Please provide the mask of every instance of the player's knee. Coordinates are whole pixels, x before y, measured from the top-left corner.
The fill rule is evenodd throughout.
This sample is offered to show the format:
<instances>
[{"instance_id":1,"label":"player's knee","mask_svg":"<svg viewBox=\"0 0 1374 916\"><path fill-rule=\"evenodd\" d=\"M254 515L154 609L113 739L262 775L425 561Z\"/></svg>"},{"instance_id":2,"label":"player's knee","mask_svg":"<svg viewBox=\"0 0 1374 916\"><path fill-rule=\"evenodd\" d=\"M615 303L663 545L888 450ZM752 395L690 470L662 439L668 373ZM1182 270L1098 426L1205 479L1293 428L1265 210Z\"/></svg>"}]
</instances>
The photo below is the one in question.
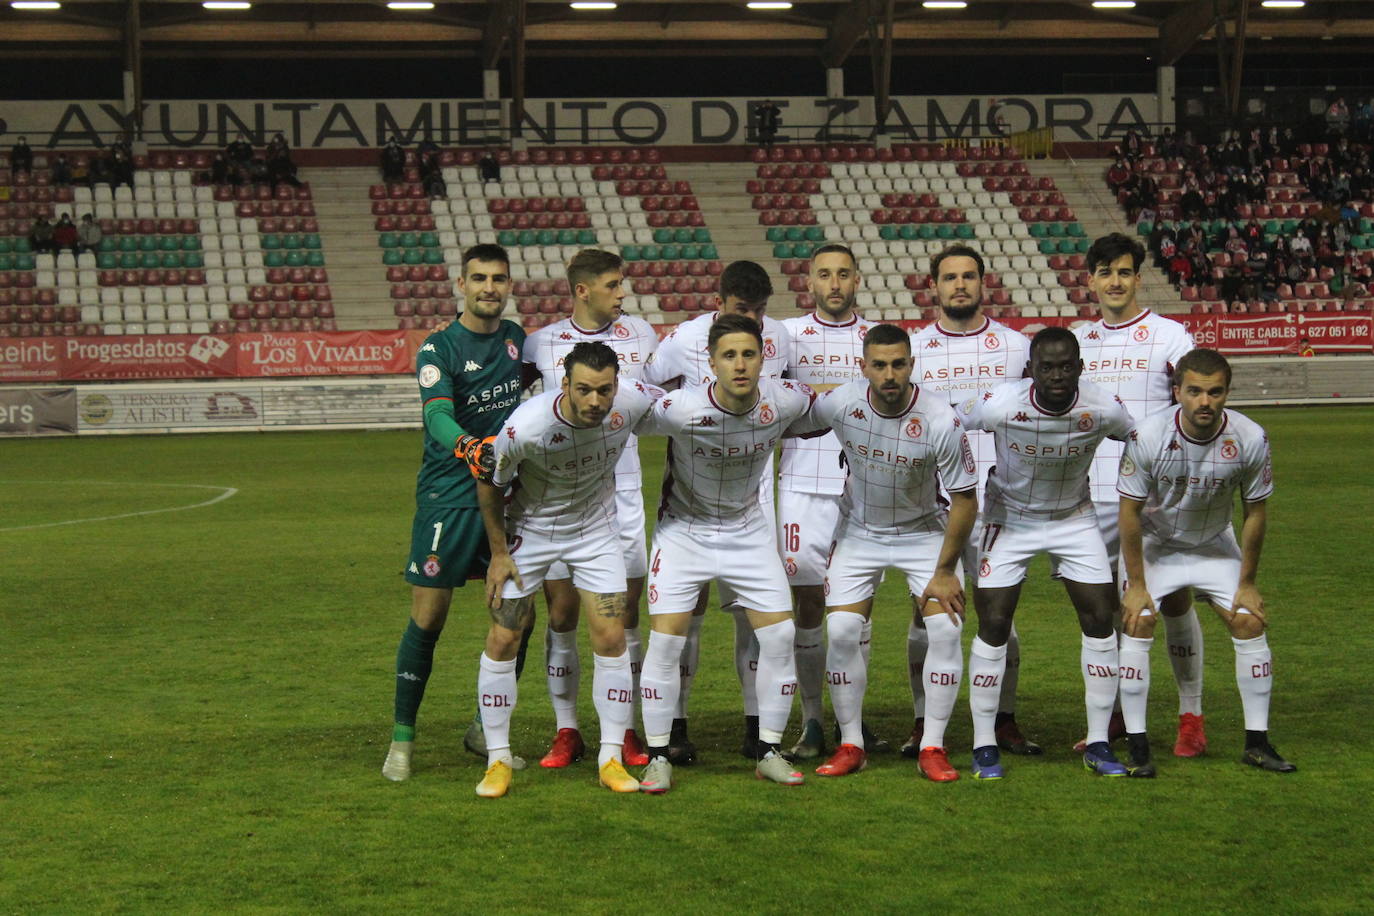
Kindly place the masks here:
<instances>
[{"instance_id":1,"label":"player's knee","mask_svg":"<svg viewBox=\"0 0 1374 916\"><path fill-rule=\"evenodd\" d=\"M1080 627L1083 634L1091 638L1103 638L1115 635L1114 615L1107 611L1098 609L1090 612L1080 614Z\"/></svg>"},{"instance_id":2,"label":"player's knee","mask_svg":"<svg viewBox=\"0 0 1374 916\"><path fill-rule=\"evenodd\" d=\"M1153 637L1156 624L1156 615L1139 615L1134 621L1123 625L1123 632L1132 637L1144 639Z\"/></svg>"},{"instance_id":3,"label":"player's knee","mask_svg":"<svg viewBox=\"0 0 1374 916\"><path fill-rule=\"evenodd\" d=\"M784 619L778 622L757 628L753 631L760 645L760 656L778 657L792 655L794 651L795 631L795 625L791 619Z\"/></svg>"},{"instance_id":4,"label":"player's knee","mask_svg":"<svg viewBox=\"0 0 1374 916\"><path fill-rule=\"evenodd\" d=\"M827 615L826 622L827 637L830 644L835 647L851 646L857 648L862 639L863 619L861 615L849 612L839 612Z\"/></svg>"},{"instance_id":5,"label":"player's knee","mask_svg":"<svg viewBox=\"0 0 1374 916\"><path fill-rule=\"evenodd\" d=\"M1243 640L1256 638L1264 634L1264 626L1258 617L1248 613L1237 613L1231 617L1228 623L1228 627L1233 638Z\"/></svg>"},{"instance_id":6,"label":"player's knee","mask_svg":"<svg viewBox=\"0 0 1374 916\"><path fill-rule=\"evenodd\" d=\"M1009 615L1005 615L995 611L986 611L979 614L978 636L985 644L993 646L1001 646L1006 644L1010 638L1011 626L1011 619Z\"/></svg>"}]
</instances>

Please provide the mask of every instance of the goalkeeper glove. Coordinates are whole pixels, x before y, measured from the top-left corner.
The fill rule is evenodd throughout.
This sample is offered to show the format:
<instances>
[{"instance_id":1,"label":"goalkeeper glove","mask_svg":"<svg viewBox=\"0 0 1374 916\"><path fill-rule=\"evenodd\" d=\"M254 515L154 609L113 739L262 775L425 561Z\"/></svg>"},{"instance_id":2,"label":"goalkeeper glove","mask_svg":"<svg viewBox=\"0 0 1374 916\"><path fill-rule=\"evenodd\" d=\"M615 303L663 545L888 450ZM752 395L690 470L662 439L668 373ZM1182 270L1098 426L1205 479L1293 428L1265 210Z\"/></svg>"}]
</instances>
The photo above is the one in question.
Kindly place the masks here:
<instances>
[{"instance_id":1,"label":"goalkeeper glove","mask_svg":"<svg viewBox=\"0 0 1374 916\"><path fill-rule=\"evenodd\" d=\"M494 437L483 438L465 434L458 439L454 452L456 458L466 463L473 477L482 482L490 483L495 468L494 447Z\"/></svg>"}]
</instances>

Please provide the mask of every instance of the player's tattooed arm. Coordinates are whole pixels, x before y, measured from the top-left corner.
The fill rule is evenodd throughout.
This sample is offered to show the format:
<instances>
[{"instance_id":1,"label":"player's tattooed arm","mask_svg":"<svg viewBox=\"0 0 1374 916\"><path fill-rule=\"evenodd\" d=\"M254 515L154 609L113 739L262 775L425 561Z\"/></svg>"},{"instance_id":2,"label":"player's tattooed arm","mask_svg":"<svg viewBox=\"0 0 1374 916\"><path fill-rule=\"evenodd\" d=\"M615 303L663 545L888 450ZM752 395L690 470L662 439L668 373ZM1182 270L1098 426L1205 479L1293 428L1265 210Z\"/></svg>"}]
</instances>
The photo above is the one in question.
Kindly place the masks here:
<instances>
[{"instance_id":1,"label":"player's tattooed arm","mask_svg":"<svg viewBox=\"0 0 1374 916\"><path fill-rule=\"evenodd\" d=\"M533 623L533 595L518 598L502 598L497 607L491 608L491 619L497 626L510 630L524 630Z\"/></svg>"}]
</instances>

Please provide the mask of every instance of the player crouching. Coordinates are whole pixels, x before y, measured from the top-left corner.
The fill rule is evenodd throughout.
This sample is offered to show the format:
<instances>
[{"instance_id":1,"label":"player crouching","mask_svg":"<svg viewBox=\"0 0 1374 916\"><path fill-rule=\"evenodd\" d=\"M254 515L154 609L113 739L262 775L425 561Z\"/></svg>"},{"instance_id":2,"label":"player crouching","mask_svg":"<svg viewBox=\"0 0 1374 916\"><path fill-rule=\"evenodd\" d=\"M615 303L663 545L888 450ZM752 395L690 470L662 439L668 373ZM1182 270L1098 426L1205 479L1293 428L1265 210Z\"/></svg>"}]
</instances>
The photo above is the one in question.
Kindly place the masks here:
<instances>
[{"instance_id":1,"label":"player crouching","mask_svg":"<svg viewBox=\"0 0 1374 916\"><path fill-rule=\"evenodd\" d=\"M947 782L959 778L944 749L944 733L958 693L962 667L961 634L965 600L957 563L977 517L976 470L973 455L954 411L942 395L917 388L911 382L913 363L908 333L892 324L871 327L864 341L860 367L864 378L824 393L811 411L816 423L833 428L850 471L840 501L840 518L825 579L827 637L826 675L841 736L840 748L816 772L824 777L857 773L867 763L861 712L867 681L868 658L861 641L872 612L873 596L888 567L903 571L931 638L925 666L926 709L919 761L921 772L934 781ZM946 525L940 499L940 480L950 493L951 504Z\"/></svg>"},{"instance_id":2,"label":"player crouching","mask_svg":"<svg viewBox=\"0 0 1374 916\"><path fill-rule=\"evenodd\" d=\"M513 413L494 442L495 466L491 482L479 484L479 498L492 555L487 577L487 598L492 618L477 683L490 767L475 791L484 798L505 795L511 782L509 727L516 700L515 658L521 631L532 623L533 597L556 562L571 570L594 654L593 694L602 732L598 762L600 783L615 792L637 792L640 784L622 767L622 743L633 722L633 682L625 638L626 572L615 515L614 468L631 435L648 415L659 390L634 382L618 385L618 357L604 343L588 342L575 346L565 359L562 387L530 399ZM501 490L518 477L519 483L504 507Z\"/></svg>"},{"instance_id":3,"label":"player crouching","mask_svg":"<svg viewBox=\"0 0 1374 916\"><path fill-rule=\"evenodd\" d=\"M1211 349L1194 349L1181 358L1172 377L1176 408L1152 414L1131 431L1120 463L1118 479L1119 514L1124 572L1123 625L1120 654L1122 709L1126 724L1131 776L1155 776L1146 733L1146 709L1150 679L1149 656L1158 612L1178 615L1190 601L1189 587L1206 598L1228 627L1234 645L1236 677L1241 696L1246 735L1242 762L1272 772L1294 772L1296 766L1282 758L1269 742L1267 732L1272 680L1272 658L1265 633L1268 617L1255 582L1266 526L1266 500L1273 491L1270 447L1263 428L1225 406L1231 383L1231 368L1224 357ZM1235 493L1240 492L1244 516L1239 544L1231 527Z\"/></svg>"}]
</instances>

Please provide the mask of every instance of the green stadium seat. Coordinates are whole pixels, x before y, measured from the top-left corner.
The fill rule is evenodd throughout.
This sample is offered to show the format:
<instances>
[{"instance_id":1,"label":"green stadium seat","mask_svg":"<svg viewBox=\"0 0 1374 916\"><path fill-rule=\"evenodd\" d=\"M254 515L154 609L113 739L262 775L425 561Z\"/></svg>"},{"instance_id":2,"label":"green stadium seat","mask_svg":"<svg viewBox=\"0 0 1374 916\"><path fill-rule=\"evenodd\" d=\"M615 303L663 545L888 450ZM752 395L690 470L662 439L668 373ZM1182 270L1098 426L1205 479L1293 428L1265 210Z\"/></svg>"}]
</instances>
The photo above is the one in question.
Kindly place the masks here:
<instances>
[{"instance_id":1,"label":"green stadium seat","mask_svg":"<svg viewBox=\"0 0 1374 916\"><path fill-rule=\"evenodd\" d=\"M157 269L162 266L161 257L155 250L142 253L140 260L140 267L145 270L150 269Z\"/></svg>"},{"instance_id":2,"label":"green stadium seat","mask_svg":"<svg viewBox=\"0 0 1374 916\"><path fill-rule=\"evenodd\" d=\"M118 268L118 255L113 252L103 251L97 254L97 267L101 270L113 270Z\"/></svg>"},{"instance_id":3,"label":"green stadium seat","mask_svg":"<svg viewBox=\"0 0 1374 916\"><path fill-rule=\"evenodd\" d=\"M1066 234L1071 237L1080 238L1086 237L1086 231L1080 222L1071 222L1066 225Z\"/></svg>"},{"instance_id":4,"label":"green stadium seat","mask_svg":"<svg viewBox=\"0 0 1374 916\"><path fill-rule=\"evenodd\" d=\"M703 227L694 229L692 241L698 244L706 244L712 241L711 235L709 230Z\"/></svg>"},{"instance_id":5,"label":"green stadium seat","mask_svg":"<svg viewBox=\"0 0 1374 916\"><path fill-rule=\"evenodd\" d=\"M152 235L146 235L137 237L138 246L138 250L143 252L158 251L160 242L159 237Z\"/></svg>"},{"instance_id":6,"label":"green stadium seat","mask_svg":"<svg viewBox=\"0 0 1374 916\"><path fill-rule=\"evenodd\" d=\"M322 248L322 242L318 233L307 233L302 236L302 247L312 250L317 250Z\"/></svg>"},{"instance_id":7,"label":"green stadium seat","mask_svg":"<svg viewBox=\"0 0 1374 916\"><path fill-rule=\"evenodd\" d=\"M0 271L13 271L15 260L14 255L8 252L0 253Z\"/></svg>"},{"instance_id":8,"label":"green stadium seat","mask_svg":"<svg viewBox=\"0 0 1374 916\"><path fill-rule=\"evenodd\" d=\"M182 254L179 252L165 252L161 255L160 266L165 269L179 269L184 266Z\"/></svg>"},{"instance_id":9,"label":"green stadium seat","mask_svg":"<svg viewBox=\"0 0 1374 916\"><path fill-rule=\"evenodd\" d=\"M1066 234L1063 225L1057 222L1052 222L1045 224L1047 235L1052 238L1061 238Z\"/></svg>"},{"instance_id":10,"label":"green stadium seat","mask_svg":"<svg viewBox=\"0 0 1374 916\"><path fill-rule=\"evenodd\" d=\"M424 263L423 252L418 248L407 248L403 250L402 260L403 264L411 266L420 265Z\"/></svg>"},{"instance_id":11,"label":"green stadium seat","mask_svg":"<svg viewBox=\"0 0 1374 916\"><path fill-rule=\"evenodd\" d=\"M791 251L791 257L795 259L810 259L813 250L816 246L810 242L801 242L793 245Z\"/></svg>"},{"instance_id":12,"label":"green stadium seat","mask_svg":"<svg viewBox=\"0 0 1374 916\"><path fill-rule=\"evenodd\" d=\"M793 243L805 240L805 232L803 227L795 226L786 228L786 240Z\"/></svg>"},{"instance_id":13,"label":"green stadium seat","mask_svg":"<svg viewBox=\"0 0 1374 916\"><path fill-rule=\"evenodd\" d=\"M653 241L657 244L661 244L672 243L674 236L674 231L669 228L659 228L654 230L653 235Z\"/></svg>"},{"instance_id":14,"label":"green stadium seat","mask_svg":"<svg viewBox=\"0 0 1374 916\"><path fill-rule=\"evenodd\" d=\"M14 259L14 269L20 271L32 271L36 269L36 259L33 254L25 252L16 252Z\"/></svg>"},{"instance_id":15,"label":"green stadium seat","mask_svg":"<svg viewBox=\"0 0 1374 916\"><path fill-rule=\"evenodd\" d=\"M138 269L140 261L137 251L122 251L119 256L119 269L126 270Z\"/></svg>"},{"instance_id":16,"label":"green stadium seat","mask_svg":"<svg viewBox=\"0 0 1374 916\"><path fill-rule=\"evenodd\" d=\"M715 260L719 257L717 249L713 244L708 244L700 247L699 252L701 258L705 260Z\"/></svg>"},{"instance_id":17,"label":"green stadium seat","mask_svg":"<svg viewBox=\"0 0 1374 916\"><path fill-rule=\"evenodd\" d=\"M24 253L31 252L31 246L27 238L20 236L13 239L13 249L15 253Z\"/></svg>"},{"instance_id":18,"label":"green stadium seat","mask_svg":"<svg viewBox=\"0 0 1374 916\"><path fill-rule=\"evenodd\" d=\"M793 257L793 245L784 242L775 245L773 249L773 257L779 260L786 260Z\"/></svg>"},{"instance_id":19,"label":"green stadium seat","mask_svg":"<svg viewBox=\"0 0 1374 916\"><path fill-rule=\"evenodd\" d=\"M786 240L786 232L784 227L774 226L767 229L765 235L768 242L773 243L782 242Z\"/></svg>"},{"instance_id":20,"label":"green stadium seat","mask_svg":"<svg viewBox=\"0 0 1374 916\"><path fill-rule=\"evenodd\" d=\"M637 261L643 258L641 246L635 245L623 245L620 250L620 255L624 261Z\"/></svg>"},{"instance_id":21,"label":"green stadium seat","mask_svg":"<svg viewBox=\"0 0 1374 916\"><path fill-rule=\"evenodd\" d=\"M640 258L643 260L658 260L662 257L660 245L655 244L640 246Z\"/></svg>"},{"instance_id":22,"label":"green stadium seat","mask_svg":"<svg viewBox=\"0 0 1374 916\"><path fill-rule=\"evenodd\" d=\"M305 267L307 262L306 253L302 250L297 249L285 252L285 266L290 267Z\"/></svg>"},{"instance_id":23,"label":"green stadium seat","mask_svg":"<svg viewBox=\"0 0 1374 916\"><path fill-rule=\"evenodd\" d=\"M805 228L805 240L813 242L824 242L824 230L819 226L809 226Z\"/></svg>"},{"instance_id":24,"label":"green stadium seat","mask_svg":"<svg viewBox=\"0 0 1374 916\"><path fill-rule=\"evenodd\" d=\"M558 245L577 245L578 231L574 229L564 229L558 231Z\"/></svg>"},{"instance_id":25,"label":"green stadium seat","mask_svg":"<svg viewBox=\"0 0 1374 916\"><path fill-rule=\"evenodd\" d=\"M444 258L443 249L437 248L423 248L423 260L426 265L435 265L444 263ZM292 252L292 256L298 256L300 260L300 266L304 266L305 259L303 252Z\"/></svg>"},{"instance_id":26,"label":"green stadium seat","mask_svg":"<svg viewBox=\"0 0 1374 916\"><path fill-rule=\"evenodd\" d=\"M419 235L415 232L404 232L398 234L398 243L399 247L407 249L417 248L419 244Z\"/></svg>"},{"instance_id":27,"label":"green stadium seat","mask_svg":"<svg viewBox=\"0 0 1374 916\"><path fill-rule=\"evenodd\" d=\"M891 241L898 240L899 236L898 229L895 225L888 224L880 226L879 231L880 238L884 240Z\"/></svg>"},{"instance_id":28,"label":"green stadium seat","mask_svg":"<svg viewBox=\"0 0 1374 916\"><path fill-rule=\"evenodd\" d=\"M947 223L937 225L936 232L937 237L944 240L953 240L956 236L956 231L954 225Z\"/></svg>"},{"instance_id":29,"label":"green stadium seat","mask_svg":"<svg viewBox=\"0 0 1374 916\"><path fill-rule=\"evenodd\" d=\"M922 240L931 240L937 237L937 231L934 225L930 223L923 223L916 226L917 237Z\"/></svg>"},{"instance_id":30,"label":"green stadium seat","mask_svg":"<svg viewBox=\"0 0 1374 916\"><path fill-rule=\"evenodd\" d=\"M681 259L686 260L697 260L700 256L700 246L693 244L686 244L681 246L680 255Z\"/></svg>"},{"instance_id":31,"label":"green stadium seat","mask_svg":"<svg viewBox=\"0 0 1374 916\"><path fill-rule=\"evenodd\" d=\"M532 229L519 230L518 239L518 245L522 247L527 247L539 244L538 239L538 234Z\"/></svg>"},{"instance_id":32,"label":"green stadium seat","mask_svg":"<svg viewBox=\"0 0 1374 916\"><path fill-rule=\"evenodd\" d=\"M172 236L161 236L159 239L159 249L164 252L171 251L179 251L181 247L179 236Z\"/></svg>"},{"instance_id":33,"label":"green stadium seat","mask_svg":"<svg viewBox=\"0 0 1374 916\"><path fill-rule=\"evenodd\" d=\"M13 252L13 243L10 237L0 237L0 254L9 254Z\"/></svg>"},{"instance_id":34,"label":"green stadium seat","mask_svg":"<svg viewBox=\"0 0 1374 916\"><path fill-rule=\"evenodd\" d=\"M297 249L302 246L302 238L300 234L294 233L289 233L281 236L281 243L283 248L288 250Z\"/></svg>"},{"instance_id":35,"label":"green stadium seat","mask_svg":"<svg viewBox=\"0 0 1374 916\"><path fill-rule=\"evenodd\" d=\"M118 249L122 252L136 252L138 249L138 240L136 236L130 235L125 235L118 238Z\"/></svg>"},{"instance_id":36,"label":"green stadium seat","mask_svg":"<svg viewBox=\"0 0 1374 916\"><path fill-rule=\"evenodd\" d=\"M660 257L664 260L679 260L681 256L680 246L673 244L661 246L660 251Z\"/></svg>"},{"instance_id":37,"label":"green stadium seat","mask_svg":"<svg viewBox=\"0 0 1374 916\"><path fill-rule=\"evenodd\" d=\"M969 240L976 238L976 233L972 224L968 223L955 224L955 232L958 239Z\"/></svg>"},{"instance_id":38,"label":"green stadium seat","mask_svg":"<svg viewBox=\"0 0 1374 916\"><path fill-rule=\"evenodd\" d=\"M399 247L399 237L397 233L393 232L382 232L379 237L379 243L380 247L391 249Z\"/></svg>"},{"instance_id":39,"label":"green stadium seat","mask_svg":"<svg viewBox=\"0 0 1374 916\"><path fill-rule=\"evenodd\" d=\"M1137 233L1141 236L1149 236L1153 231L1154 225L1152 222L1142 221L1137 224Z\"/></svg>"},{"instance_id":40,"label":"green stadium seat","mask_svg":"<svg viewBox=\"0 0 1374 916\"><path fill-rule=\"evenodd\" d=\"M118 250L119 244L117 238L113 236L104 236L101 240L99 247L99 252L114 252Z\"/></svg>"},{"instance_id":41,"label":"green stadium seat","mask_svg":"<svg viewBox=\"0 0 1374 916\"><path fill-rule=\"evenodd\" d=\"M419 241L420 246L426 248L436 248L439 244L438 233L431 231L425 231L420 234Z\"/></svg>"},{"instance_id":42,"label":"green stadium seat","mask_svg":"<svg viewBox=\"0 0 1374 916\"><path fill-rule=\"evenodd\" d=\"M898 229L898 235L901 240L915 240L919 238L919 233L917 227L912 224L902 224Z\"/></svg>"},{"instance_id":43,"label":"green stadium seat","mask_svg":"<svg viewBox=\"0 0 1374 916\"><path fill-rule=\"evenodd\" d=\"M187 235L182 238L180 247L184 251L201 251L201 239L195 235Z\"/></svg>"},{"instance_id":44,"label":"green stadium seat","mask_svg":"<svg viewBox=\"0 0 1374 916\"><path fill-rule=\"evenodd\" d=\"M268 268L279 268L285 266L285 253L279 250L264 251L263 256L264 266Z\"/></svg>"},{"instance_id":45,"label":"green stadium seat","mask_svg":"<svg viewBox=\"0 0 1374 916\"><path fill-rule=\"evenodd\" d=\"M498 244L504 247L515 247L518 243L518 233L513 230L503 230L498 233L497 240Z\"/></svg>"},{"instance_id":46,"label":"green stadium seat","mask_svg":"<svg viewBox=\"0 0 1374 916\"><path fill-rule=\"evenodd\" d=\"M1051 255L1059 252L1059 245L1055 240L1047 239L1041 239L1038 243L1039 250L1042 254Z\"/></svg>"},{"instance_id":47,"label":"green stadium seat","mask_svg":"<svg viewBox=\"0 0 1374 916\"><path fill-rule=\"evenodd\" d=\"M1038 239L1043 239L1049 235L1048 228L1048 224L1038 222L1029 224L1029 232L1032 237Z\"/></svg>"},{"instance_id":48,"label":"green stadium seat","mask_svg":"<svg viewBox=\"0 0 1374 916\"><path fill-rule=\"evenodd\" d=\"M204 267L204 259L201 252L185 252L182 256L183 267L190 269L200 269Z\"/></svg>"},{"instance_id":49,"label":"green stadium seat","mask_svg":"<svg viewBox=\"0 0 1374 916\"><path fill-rule=\"evenodd\" d=\"M674 233L673 241L679 244L687 244L692 242L694 237L694 229L687 227L677 229Z\"/></svg>"},{"instance_id":50,"label":"green stadium seat","mask_svg":"<svg viewBox=\"0 0 1374 916\"><path fill-rule=\"evenodd\" d=\"M589 229L582 229L577 232L576 243L581 246L595 246L597 242L595 230Z\"/></svg>"},{"instance_id":51,"label":"green stadium seat","mask_svg":"<svg viewBox=\"0 0 1374 916\"><path fill-rule=\"evenodd\" d=\"M392 247L384 250L383 257L383 264L387 266L400 266L403 262L403 257L400 249Z\"/></svg>"},{"instance_id":52,"label":"green stadium seat","mask_svg":"<svg viewBox=\"0 0 1374 916\"><path fill-rule=\"evenodd\" d=\"M555 244L557 239L557 235L555 231L550 229L538 230L537 237L537 244L544 246L550 246Z\"/></svg>"},{"instance_id":53,"label":"green stadium seat","mask_svg":"<svg viewBox=\"0 0 1374 916\"><path fill-rule=\"evenodd\" d=\"M322 250L310 250L306 252L306 262L307 266L316 267L324 267L326 263L326 259Z\"/></svg>"},{"instance_id":54,"label":"green stadium seat","mask_svg":"<svg viewBox=\"0 0 1374 916\"><path fill-rule=\"evenodd\" d=\"M264 251L280 249L282 246L281 237L276 234L269 233L260 235L261 246Z\"/></svg>"}]
</instances>

